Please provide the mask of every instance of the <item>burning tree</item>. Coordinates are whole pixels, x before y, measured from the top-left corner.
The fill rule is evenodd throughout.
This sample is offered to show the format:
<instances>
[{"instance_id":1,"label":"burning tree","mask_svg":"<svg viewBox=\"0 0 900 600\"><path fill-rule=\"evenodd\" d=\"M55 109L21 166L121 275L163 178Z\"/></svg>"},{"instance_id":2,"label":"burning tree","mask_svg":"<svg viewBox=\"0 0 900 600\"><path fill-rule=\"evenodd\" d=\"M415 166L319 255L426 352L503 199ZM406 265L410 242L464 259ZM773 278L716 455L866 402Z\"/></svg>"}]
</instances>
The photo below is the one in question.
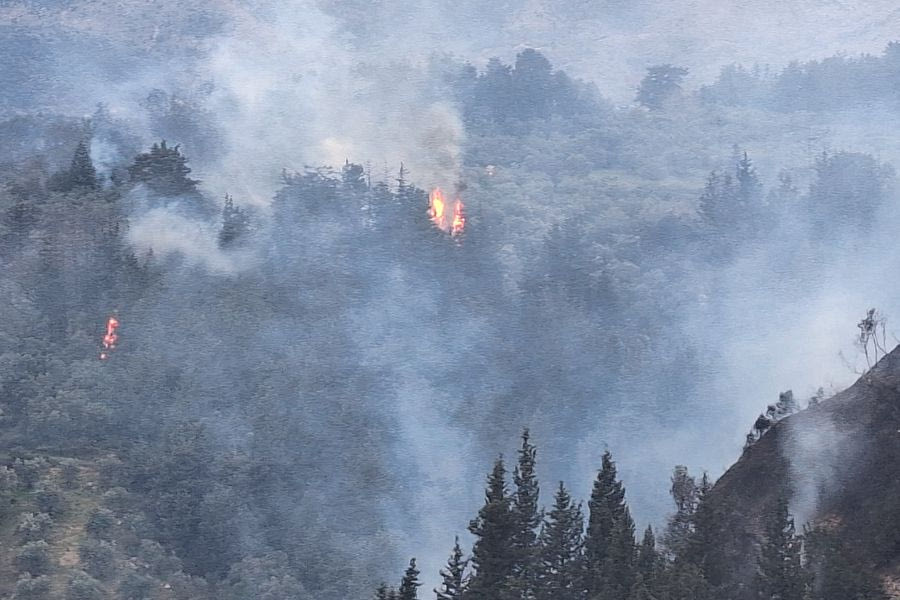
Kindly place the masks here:
<instances>
[{"instance_id":1,"label":"burning tree","mask_svg":"<svg viewBox=\"0 0 900 600\"><path fill-rule=\"evenodd\" d=\"M874 308L870 308L867 312L866 316L857 324L859 331L859 335L856 341L857 345L861 348L865 355L868 369L879 361L879 355L884 356L887 352L885 346L885 318Z\"/></svg>"},{"instance_id":2,"label":"burning tree","mask_svg":"<svg viewBox=\"0 0 900 600\"><path fill-rule=\"evenodd\" d=\"M102 360L106 360L109 356L110 352L115 349L118 338L116 331L119 325L119 322L115 316L110 316L107 321L106 328L106 332L102 340L102 347L99 358Z\"/></svg>"},{"instance_id":3,"label":"burning tree","mask_svg":"<svg viewBox=\"0 0 900 600\"><path fill-rule=\"evenodd\" d=\"M458 198L454 201L452 219L447 213L447 201L441 188L434 188L429 195L429 204L428 215L432 222L437 228L450 233L452 237L463 234L466 220L463 202Z\"/></svg>"}]
</instances>

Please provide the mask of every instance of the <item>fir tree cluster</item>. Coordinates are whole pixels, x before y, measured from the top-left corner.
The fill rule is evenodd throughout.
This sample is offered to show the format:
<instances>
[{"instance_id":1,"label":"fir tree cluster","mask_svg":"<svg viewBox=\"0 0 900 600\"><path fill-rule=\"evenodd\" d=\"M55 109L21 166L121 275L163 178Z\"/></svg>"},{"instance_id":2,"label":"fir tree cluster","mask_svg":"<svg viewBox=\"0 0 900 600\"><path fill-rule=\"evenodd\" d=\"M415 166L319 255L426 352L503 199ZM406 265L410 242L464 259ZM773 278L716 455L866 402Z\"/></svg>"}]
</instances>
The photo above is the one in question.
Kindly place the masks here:
<instances>
[{"instance_id":1,"label":"fir tree cluster","mask_svg":"<svg viewBox=\"0 0 900 600\"><path fill-rule=\"evenodd\" d=\"M723 543L730 532L727 512L711 498L712 482L705 472L697 481L682 464L674 468L670 491L674 506L659 543L652 526L646 528L639 542L635 537L635 525L626 500L626 493L610 451L604 453L585 513L582 503L574 500L562 481L557 485L550 510L539 508L540 487L535 472L537 451L525 429L510 487L503 457L497 458L488 476L484 503L468 527L474 539L471 555L466 557L457 537L435 593L436 600L884 600L885 596L870 568L855 558L843 541L826 526L807 526L802 534L797 532L784 493L764 511L760 541L754 548L755 555L746 557L754 566L746 581L729 569ZM380 584L375 600L416 600L420 576L413 558L397 589Z\"/></svg>"}]
</instances>

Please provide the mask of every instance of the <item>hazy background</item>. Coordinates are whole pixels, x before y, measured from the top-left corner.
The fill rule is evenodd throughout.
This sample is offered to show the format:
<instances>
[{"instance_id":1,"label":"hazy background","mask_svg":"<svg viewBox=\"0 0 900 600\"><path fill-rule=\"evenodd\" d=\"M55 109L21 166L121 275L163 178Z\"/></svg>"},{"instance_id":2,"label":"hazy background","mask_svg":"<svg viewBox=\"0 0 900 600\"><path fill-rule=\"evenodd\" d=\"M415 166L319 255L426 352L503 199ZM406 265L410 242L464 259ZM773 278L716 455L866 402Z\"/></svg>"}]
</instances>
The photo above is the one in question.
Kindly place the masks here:
<instances>
[{"instance_id":1,"label":"hazy background","mask_svg":"<svg viewBox=\"0 0 900 600\"><path fill-rule=\"evenodd\" d=\"M531 426L539 449L539 471L546 491L563 478L584 498L606 447L614 451L638 523L661 522L668 509L667 477L675 462L718 475L735 460L754 417L787 388L805 400L819 387L840 389L856 377L855 323L874 305L890 318L898 313L894 240L898 225L895 192L890 188L860 230L820 232L801 213L822 151L869 153L877 163L900 164L900 145L890 134L900 123L896 107L866 102L834 110L770 112L769 106L697 105L697 90L714 82L723 66L736 62L774 76L792 61L882 52L898 31L900 11L893 2L474 2L207 2L193 8L175 2L3 2L0 6L0 113L9 123L25 115L89 118L103 102L115 127L93 129L90 154L100 173L110 173L158 138L181 144L205 195L217 203L226 191L252 210L262 230L254 247L226 254L215 244L216 221L179 212L178 204L152 209L140 190L130 192L130 242L136 249L188 259L162 271L166 287L137 310L122 335L164 347L164 333L138 330L182 313L196 315L190 338L197 351L159 360L195 373L193 393L212 400L211 375L230 376L222 355L243 369L289 370L314 359L343 374L361 369L391 387L341 375L338 393L309 375L280 380L278 407L307 421L297 446L380 427L377 442L356 451L377 453L385 479L371 493L395 571L414 554L429 582L481 500L483 475L496 453L513 454L518 429ZM301 218L294 229L269 224L282 170L301 171L305 165L341 166L347 160L368 166L375 179L394 183L401 160L418 188L466 186L470 249L458 267L459 245L449 240L426 260L446 276L431 278L416 261L416 246L393 250L397 259L350 265L364 295L314 309L321 320L309 329L307 300L334 275L326 267L315 277L306 266L324 264L360 238L319 214ZM597 109L644 153L639 167L533 168L558 131L517 138L514 124L485 132L469 123L447 75L465 61L482 71L492 56L511 64L524 48L535 48L597 98ZM735 146L750 153L766 195L777 189L779 172L790 173L799 199L785 207L773 227L745 243L729 259L688 262L658 225L667 215L690 221L709 171L734 166ZM530 265L560 223L583 222L590 260L646 301L605 311L602 298L581 311L568 301L525 310L537 295L528 285ZM216 341L210 282L249 281L274 263L280 283L298 276L289 298L246 298L260 307L245 336ZM664 62L687 68L683 98L663 114L639 108L633 100L646 68ZM67 161L70 145L55 151L52 130L9 127L3 135L10 162L41 153ZM187 400L171 410L202 413L222 445L244 447L247 415L228 409L214 419ZM313 466L327 482L352 457L341 440ZM287 518L328 528L340 515L294 514L297 500L288 494L277 500ZM353 416L324 416L318 407L336 392ZM490 303L505 294L518 314L505 315ZM489 254L490 269L472 266L479 251ZM346 494L338 484L317 494ZM594 276L579 267L571 277ZM291 403L293 395L319 398ZM271 301L286 312L270 314Z\"/></svg>"}]
</instances>

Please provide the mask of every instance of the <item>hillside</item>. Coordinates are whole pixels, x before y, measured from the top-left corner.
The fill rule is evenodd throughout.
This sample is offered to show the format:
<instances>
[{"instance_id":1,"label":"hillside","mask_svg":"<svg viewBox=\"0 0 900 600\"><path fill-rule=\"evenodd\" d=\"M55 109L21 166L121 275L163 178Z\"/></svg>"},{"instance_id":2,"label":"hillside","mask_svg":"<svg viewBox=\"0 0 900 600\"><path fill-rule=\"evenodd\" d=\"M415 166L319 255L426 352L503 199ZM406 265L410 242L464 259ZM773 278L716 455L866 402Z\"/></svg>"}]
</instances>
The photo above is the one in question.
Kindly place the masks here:
<instances>
[{"instance_id":1,"label":"hillside","mask_svg":"<svg viewBox=\"0 0 900 600\"><path fill-rule=\"evenodd\" d=\"M818 526L833 532L866 564L882 575L888 589L895 589L900 578L900 505L896 502L900 491L900 350L898 346L852 386L815 406L778 422L721 477L710 493L710 505L725 515L728 533L722 541L724 553L738 579L747 582L756 565L743 557L754 555L760 540L765 511L783 490L788 494L797 525Z\"/></svg>"}]
</instances>

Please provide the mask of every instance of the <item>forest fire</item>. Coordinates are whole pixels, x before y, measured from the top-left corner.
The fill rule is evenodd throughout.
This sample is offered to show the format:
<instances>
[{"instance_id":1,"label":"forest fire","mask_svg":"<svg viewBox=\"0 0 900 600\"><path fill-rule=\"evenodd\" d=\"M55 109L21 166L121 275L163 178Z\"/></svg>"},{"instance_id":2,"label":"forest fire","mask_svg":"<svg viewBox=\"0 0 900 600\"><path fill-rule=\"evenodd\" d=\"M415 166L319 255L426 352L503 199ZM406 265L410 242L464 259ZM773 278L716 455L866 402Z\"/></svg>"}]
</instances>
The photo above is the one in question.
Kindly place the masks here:
<instances>
[{"instance_id":1,"label":"forest fire","mask_svg":"<svg viewBox=\"0 0 900 600\"><path fill-rule=\"evenodd\" d=\"M453 237L462 234L464 230L466 220L464 212L464 206L461 200L457 199L454 204L452 221L448 225L446 213L447 204L443 192L440 188L434 188L429 195L429 217L435 226L441 230L449 232Z\"/></svg>"},{"instance_id":2,"label":"forest fire","mask_svg":"<svg viewBox=\"0 0 900 600\"><path fill-rule=\"evenodd\" d=\"M109 356L110 352L114 349L118 338L116 331L119 325L119 321L114 316L110 316L107 322L106 328L106 332L102 340L102 349L100 353L100 360L106 360Z\"/></svg>"},{"instance_id":3,"label":"forest fire","mask_svg":"<svg viewBox=\"0 0 900 600\"><path fill-rule=\"evenodd\" d=\"M457 199L454 209L454 215L451 227L451 235L455 236L463 233L465 226L466 219L463 210L464 206L461 200Z\"/></svg>"},{"instance_id":4,"label":"forest fire","mask_svg":"<svg viewBox=\"0 0 900 600\"><path fill-rule=\"evenodd\" d=\"M429 216L437 228L441 229L445 229L445 218L444 214L445 210L445 202L443 193L440 188L436 188L429 194Z\"/></svg>"}]
</instances>

